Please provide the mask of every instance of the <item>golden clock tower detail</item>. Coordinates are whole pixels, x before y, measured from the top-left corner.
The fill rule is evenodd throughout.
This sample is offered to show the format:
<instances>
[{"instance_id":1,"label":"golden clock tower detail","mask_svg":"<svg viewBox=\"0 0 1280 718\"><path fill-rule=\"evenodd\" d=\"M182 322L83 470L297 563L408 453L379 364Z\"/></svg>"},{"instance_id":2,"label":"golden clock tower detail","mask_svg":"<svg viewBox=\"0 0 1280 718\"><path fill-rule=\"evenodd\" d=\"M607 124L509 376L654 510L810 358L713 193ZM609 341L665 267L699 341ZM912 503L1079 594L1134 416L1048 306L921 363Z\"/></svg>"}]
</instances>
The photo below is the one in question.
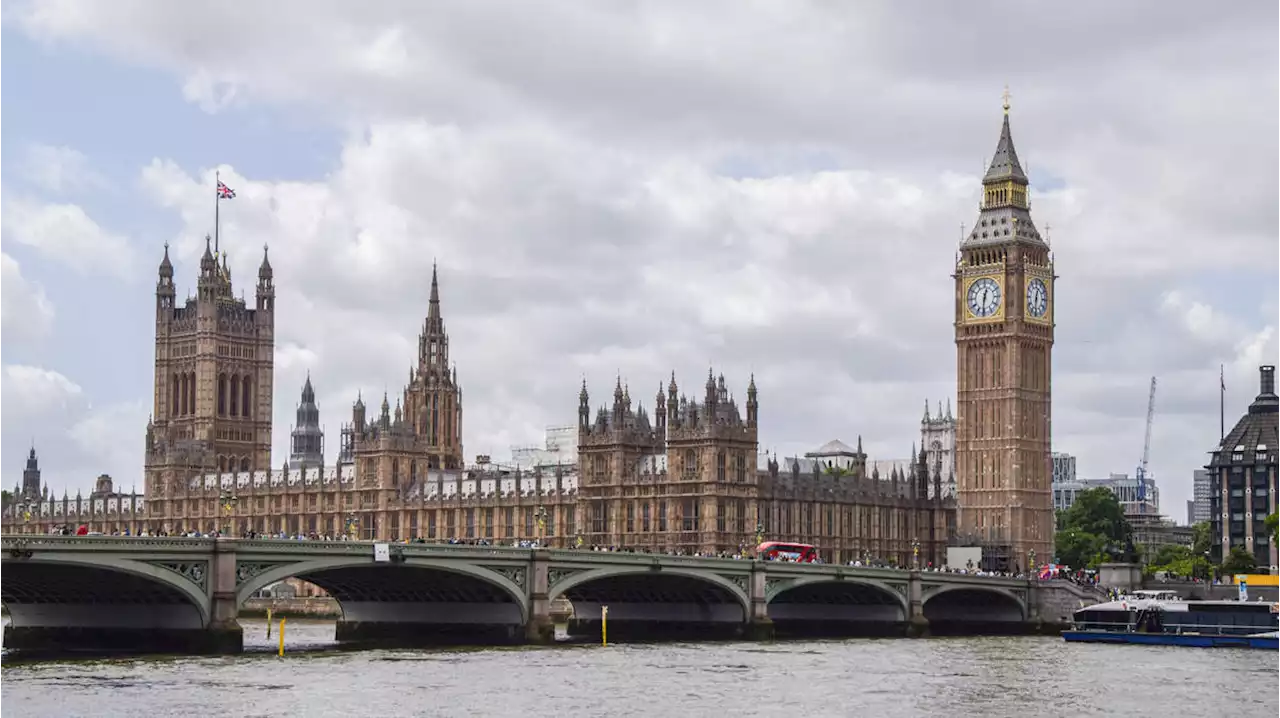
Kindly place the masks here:
<instances>
[{"instance_id":1,"label":"golden clock tower detail","mask_svg":"<svg viewBox=\"0 0 1280 718\"><path fill-rule=\"evenodd\" d=\"M1011 136L1009 117L1009 95L1005 90L1003 123L994 157L984 177L979 219L961 243L955 276L958 417L956 443L956 473L960 537L983 547L984 567L991 570L1027 570L1031 564L1052 561L1054 522L1051 495L1051 359L1054 331L1054 277L1051 251L1031 220L1027 176L1020 165Z\"/></svg>"}]
</instances>

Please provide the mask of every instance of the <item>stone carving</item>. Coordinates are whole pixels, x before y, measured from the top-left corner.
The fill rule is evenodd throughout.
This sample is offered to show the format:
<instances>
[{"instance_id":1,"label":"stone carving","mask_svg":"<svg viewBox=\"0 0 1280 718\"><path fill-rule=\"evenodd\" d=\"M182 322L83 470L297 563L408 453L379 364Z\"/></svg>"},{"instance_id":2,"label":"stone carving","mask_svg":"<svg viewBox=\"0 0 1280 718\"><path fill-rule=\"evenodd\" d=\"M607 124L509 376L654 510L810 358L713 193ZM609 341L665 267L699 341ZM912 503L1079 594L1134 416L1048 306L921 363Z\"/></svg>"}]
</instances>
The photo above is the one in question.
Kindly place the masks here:
<instances>
[{"instance_id":1,"label":"stone carving","mask_svg":"<svg viewBox=\"0 0 1280 718\"><path fill-rule=\"evenodd\" d=\"M766 597L771 598L794 583L794 579L790 578L766 578Z\"/></svg>"},{"instance_id":2,"label":"stone carving","mask_svg":"<svg viewBox=\"0 0 1280 718\"><path fill-rule=\"evenodd\" d=\"M749 596L750 595L749 584L749 578L747 575L739 574L721 574L722 577L730 581L740 589L745 594Z\"/></svg>"},{"instance_id":3,"label":"stone carving","mask_svg":"<svg viewBox=\"0 0 1280 718\"><path fill-rule=\"evenodd\" d=\"M178 574L195 584L203 590L207 589L207 573L208 563L203 561L196 562L150 562L154 565L165 568Z\"/></svg>"},{"instance_id":4,"label":"stone carving","mask_svg":"<svg viewBox=\"0 0 1280 718\"><path fill-rule=\"evenodd\" d=\"M237 562L236 573L236 581L237 587L256 576L264 572L285 564L277 562Z\"/></svg>"},{"instance_id":5,"label":"stone carving","mask_svg":"<svg viewBox=\"0 0 1280 718\"><path fill-rule=\"evenodd\" d=\"M555 586L567 578L580 572L578 569L564 569L550 568L548 571L548 588Z\"/></svg>"},{"instance_id":6,"label":"stone carving","mask_svg":"<svg viewBox=\"0 0 1280 718\"><path fill-rule=\"evenodd\" d=\"M516 585L523 590L527 590L526 581L526 570L522 567L500 566L486 566L485 568L498 574L504 577Z\"/></svg>"}]
</instances>

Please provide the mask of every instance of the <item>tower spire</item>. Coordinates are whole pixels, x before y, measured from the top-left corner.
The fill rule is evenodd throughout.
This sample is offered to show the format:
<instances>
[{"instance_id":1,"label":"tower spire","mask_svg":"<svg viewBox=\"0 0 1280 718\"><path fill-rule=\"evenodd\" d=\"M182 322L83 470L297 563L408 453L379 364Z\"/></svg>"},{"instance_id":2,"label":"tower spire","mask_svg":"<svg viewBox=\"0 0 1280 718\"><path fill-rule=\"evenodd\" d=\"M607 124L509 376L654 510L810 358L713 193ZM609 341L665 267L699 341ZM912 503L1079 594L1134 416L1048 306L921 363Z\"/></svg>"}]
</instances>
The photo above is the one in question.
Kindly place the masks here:
<instances>
[{"instance_id":1,"label":"tower spire","mask_svg":"<svg viewBox=\"0 0 1280 718\"><path fill-rule=\"evenodd\" d=\"M1012 139L1009 118L1009 96L1007 86L1003 98L1003 118L1001 130L996 149L991 162L984 176L983 183L1000 182L1011 180L1019 182L1025 186L1029 181L1021 165Z\"/></svg>"}]
</instances>

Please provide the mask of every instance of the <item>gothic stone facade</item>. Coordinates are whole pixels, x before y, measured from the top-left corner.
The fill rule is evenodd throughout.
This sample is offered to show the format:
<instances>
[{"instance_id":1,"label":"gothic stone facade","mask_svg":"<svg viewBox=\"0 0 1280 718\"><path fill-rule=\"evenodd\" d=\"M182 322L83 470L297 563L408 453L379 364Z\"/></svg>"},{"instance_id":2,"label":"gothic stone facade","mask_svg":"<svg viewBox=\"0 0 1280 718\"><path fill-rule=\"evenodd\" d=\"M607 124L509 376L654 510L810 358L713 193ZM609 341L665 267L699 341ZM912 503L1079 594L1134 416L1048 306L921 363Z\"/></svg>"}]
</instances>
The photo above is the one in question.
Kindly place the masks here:
<instances>
[{"instance_id":1,"label":"gothic stone facade","mask_svg":"<svg viewBox=\"0 0 1280 718\"><path fill-rule=\"evenodd\" d=\"M748 387L745 417L728 391L723 377L709 373L701 403L681 394L673 374L665 392L659 387L652 421L642 403L633 406L628 388L616 381L612 406L599 408L593 422L586 383L579 395L579 516L587 544L634 547L657 551L733 553L752 548L762 539L816 544L827 561L870 559L907 565L918 545L921 562L941 563L954 510L951 501L929 498L924 454L913 465L912 479L895 472L888 482L866 474L866 456L859 450L847 460L792 459L784 470L776 459L761 459L758 450L758 392L753 378Z\"/></svg>"},{"instance_id":2,"label":"gothic stone facade","mask_svg":"<svg viewBox=\"0 0 1280 718\"><path fill-rule=\"evenodd\" d=\"M1035 552L1037 563L1052 557L1054 520L1052 507L1050 441L1051 356L1054 339L1054 267L1049 247L1031 220L1027 177L1020 165L1011 136L1007 105L996 152L983 181L983 197L977 222L961 244L955 275L955 340L957 349L958 409L956 456L957 493L962 536L983 547L986 568L1011 570L1027 566Z\"/></svg>"},{"instance_id":3,"label":"gothic stone facade","mask_svg":"<svg viewBox=\"0 0 1280 718\"><path fill-rule=\"evenodd\" d=\"M42 484L37 452L33 446L28 454L21 484L17 486L0 511L5 533L47 534L66 528L74 530L84 525L88 531L106 534L135 534L147 527L147 513L144 497L135 492L125 493L116 491L111 476L101 474L95 482L94 490L86 497L79 490L73 498L65 492L62 498L52 495L47 484Z\"/></svg>"}]
</instances>

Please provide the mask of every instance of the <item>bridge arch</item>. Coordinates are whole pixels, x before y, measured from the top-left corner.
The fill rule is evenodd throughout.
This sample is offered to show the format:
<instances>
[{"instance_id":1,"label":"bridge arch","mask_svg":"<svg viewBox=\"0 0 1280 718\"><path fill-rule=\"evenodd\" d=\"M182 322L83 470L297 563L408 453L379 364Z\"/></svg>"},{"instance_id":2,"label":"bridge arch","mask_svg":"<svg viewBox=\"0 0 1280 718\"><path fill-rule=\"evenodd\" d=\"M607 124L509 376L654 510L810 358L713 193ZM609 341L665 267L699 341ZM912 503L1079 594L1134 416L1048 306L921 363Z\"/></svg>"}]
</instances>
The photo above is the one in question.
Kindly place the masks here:
<instances>
[{"instance_id":1,"label":"bridge arch","mask_svg":"<svg viewBox=\"0 0 1280 718\"><path fill-rule=\"evenodd\" d=\"M750 599L743 584L709 571L642 564L631 566L615 566L578 571L552 582L547 592L550 600L563 597L573 605L574 617L570 632L592 633L598 630L604 605L608 607L609 635L623 638L695 635L702 637L734 637L741 634L750 616Z\"/></svg>"},{"instance_id":2,"label":"bridge arch","mask_svg":"<svg viewBox=\"0 0 1280 718\"><path fill-rule=\"evenodd\" d=\"M889 585L875 579L831 576L800 577L766 593L768 615L780 633L838 632L852 634L894 634L901 631L910 614L909 603L903 594Z\"/></svg>"},{"instance_id":3,"label":"bridge arch","mask_svg":"<svg viewBox=\"0 0 1280 718\"><path fill-rule=\"evenodd\" d=\"M5 560L0 599L9 611L11 629L35 631L72 631L84 636L86 645L98 641L111 648L116 639L106 634L167 630L180 631L200 631L210 624L211 611L207 588L210 580L208 564L199 562L170 562L172 567L157 563L110 557L93 556L91 561L71 556L43 555L21 560Z\"/></svg>"},{"instance_id":4,"label":"bridge arch","mask_svg":"<svg viewBox=\"0 0 1280 718\"><path fill-rule=\"evenodd\" d=\"M343 614L336 631L339 641L415 639L446 642L472 634L483 637L491 635L503 641L519 639L529 618L529 604L523 583L528 580L523 567L512 567L508 575L466 562L407 556L399 563L373 562L366 556L342 556L298 560L273 566L244 578L237 587L237 606L265 587L288 578L300 578L323 588L338 604Z\"/></svg>"},{"instance_id":5,"label":"bridge arch","mask_svg":"<svg viewBox=\"0 0 1280 718\"><path fill-rule=\"evenodd\" d=\"M932 632L941 634L957 632L972 632L976 631L997 633L1018 630L1027 619L1028 609L1025 599L1006 587L960 584L939 587L929 592L923 599L922 610Z\"/></svg>"}]
</instances>

